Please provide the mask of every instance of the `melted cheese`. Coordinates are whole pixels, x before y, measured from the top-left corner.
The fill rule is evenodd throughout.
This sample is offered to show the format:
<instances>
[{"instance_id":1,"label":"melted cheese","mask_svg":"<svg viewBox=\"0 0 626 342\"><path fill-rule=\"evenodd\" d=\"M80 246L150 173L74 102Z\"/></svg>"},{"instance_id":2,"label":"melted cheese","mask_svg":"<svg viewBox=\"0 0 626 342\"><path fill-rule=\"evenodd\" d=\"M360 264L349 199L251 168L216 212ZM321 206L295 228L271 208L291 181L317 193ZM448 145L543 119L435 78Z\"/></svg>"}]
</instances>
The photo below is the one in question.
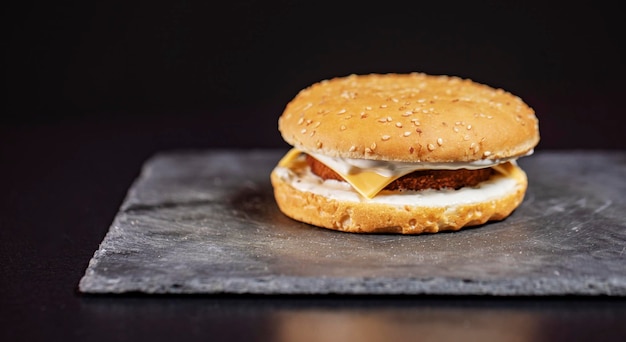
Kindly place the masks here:
<instances>
[{"instance_id":1,"label":"melted cheese","mask_svg":"<svg viewBox=\"0 0 626 342\"><path fill-rule=\"evenodd\" d=\"M365 170L355 173L349 173L337 167L333 167L332 163L328 163L332 165L324 164L337 173L360 194L368 199L372 198L389 184L404 174L392 175L382 175L374 171ZM282 167L288 167L302 152L297 149L293 148L279 161L278 165Z\"/></svg>"},{"instance_id":2,"label":"melted cheese","mask_svg":"<svg viewBox=\"0 0 626 342\"><path fill-rule=\"evenodd\" d=\"M385 176L372 171L363 171L355 174L343 173L339 173L342 178L343 178L359 192L363 196L369 199L373 198L377 194L388 185L395 180L401 177L401 175Z\"/></svg>"},{"instance_id":3,"label":"melted cheese","mask_svg":"<svg viewBox=\"0 0 626 342\"><path fill-rule=\"evenodd\" d=\"M282 157L280 161L278 162L278 166L284 167L288 167L302 152L298 149L292 148L292 149L288 151L286 155Z\"/></svg>"},{"instance_id":4,"label":"melted cheese","mask_svg":"<svg viewBox=\"0 0 626 342\"><path fill-rule=\"evenodd\" d=\"M312 156L337 173L362 196L368 199L371 199L392 182L401 177L417 170L430 169L458 169L462 168L475 169L482 167L492 167L498 172L505 175L508 174L508 170L499 163L504 161L494 161L487 164L482 160L480 166L476 163L415 163L376 161L364 161L370 164L363 164L363 161L329 157L317 154L312 154ZM302 151L293 148L279 161L278 165L282 167L287 167L299 157Z\"/></svg>"}]
</instances>

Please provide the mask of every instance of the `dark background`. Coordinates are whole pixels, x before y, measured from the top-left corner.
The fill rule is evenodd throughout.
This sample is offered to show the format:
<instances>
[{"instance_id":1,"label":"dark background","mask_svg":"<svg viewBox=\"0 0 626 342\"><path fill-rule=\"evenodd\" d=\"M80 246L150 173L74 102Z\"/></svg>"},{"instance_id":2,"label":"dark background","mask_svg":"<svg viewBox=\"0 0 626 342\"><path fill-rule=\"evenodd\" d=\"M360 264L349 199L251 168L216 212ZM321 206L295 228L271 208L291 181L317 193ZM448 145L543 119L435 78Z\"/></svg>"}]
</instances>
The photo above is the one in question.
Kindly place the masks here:
<instances>
[{"instance_id":1,"label":"dark background","mask_svg":"<svg viewBox=\"0 0 626 342\"><path fill-rule=\"evenodd\" d=\"M355 298L200 298L121 296L88 297L77 293L77 285L144 161L159 151L176 149L239 148L288 148L277 133L277 120L287 102L302 88L322 79L354 73L423 71L427 73L456 75L506 89L521 97L538 112L542 139L537 149L624 150L624 43L621 35L623 18L617 3L544 1L471 1L355 2L308 1L299 3L284 1L54 1L28 0L2 4L3 82L0 138L0 341L29 340L161 340L170 337L185 340L227 339L232 340L269 340L272 316L341 312L339 319L392 314L411 332L430 334L431 328L420 329L419 322L434 320L442 329L465 336L490 332L496 337L526 329L526 321L540 322L543 340L619 340L623 335L625 302L618 298Z\"/></svg>"},{"instance_id":2,"label":"dark background","mask_svg":"<svg viewBox=\"0 0 626 342\"><path fill-rule=\"evenodd\" d=\"M128 134L161 142L151 150L182 147L284 147L275 123L285 105L300 89L322 79L354 73L419 71L434 74L456 75L505 89L521 97L537 111L543 138L539 148L623 149L626 145L622 138L623 118L624 41L621 37L622 17L615 1L612 5L597 1L569 3L546 1L387 1L377 2L303 1L111 1L27 1L12 3L4 10L4 22L9 24L4 41L5 97L2 124L10 134L27 126L42 127L42 131L64 129L69 124L82 124L95 134Z\"/></svg>"}]
</instances>

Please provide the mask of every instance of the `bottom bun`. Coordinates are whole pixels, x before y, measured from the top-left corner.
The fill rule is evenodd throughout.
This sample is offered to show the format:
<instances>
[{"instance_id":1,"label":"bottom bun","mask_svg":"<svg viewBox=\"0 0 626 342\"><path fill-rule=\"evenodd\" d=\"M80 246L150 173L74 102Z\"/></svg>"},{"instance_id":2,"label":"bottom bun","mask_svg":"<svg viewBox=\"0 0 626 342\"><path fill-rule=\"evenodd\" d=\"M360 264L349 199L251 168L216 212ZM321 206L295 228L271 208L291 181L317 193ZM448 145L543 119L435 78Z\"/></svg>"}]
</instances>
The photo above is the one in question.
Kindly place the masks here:
<instances>
[{"instance_id":1,"label":"bottom bun","mask_svg":"<svg viewBox=\"0 0 626 342\"><path fill-rule=\"evenodd\" d=\"M340 231L358 233L383 233L416 234L458 230L464 227L480 225L490 221L501 220L509 216L523 200L527 187L527 178L523 170L513 163L505 163L506 175L500 173L475 187L468 187L456 190L396 191L383 191L370 200L360 197L348 183L332 180L325 181L311 173L309 167L299 161L287 167L278 166L271 172L271 181L274 188L274 195L279 208L284 214L293 219L321 227Z\"/></svg>"}]
</instances>

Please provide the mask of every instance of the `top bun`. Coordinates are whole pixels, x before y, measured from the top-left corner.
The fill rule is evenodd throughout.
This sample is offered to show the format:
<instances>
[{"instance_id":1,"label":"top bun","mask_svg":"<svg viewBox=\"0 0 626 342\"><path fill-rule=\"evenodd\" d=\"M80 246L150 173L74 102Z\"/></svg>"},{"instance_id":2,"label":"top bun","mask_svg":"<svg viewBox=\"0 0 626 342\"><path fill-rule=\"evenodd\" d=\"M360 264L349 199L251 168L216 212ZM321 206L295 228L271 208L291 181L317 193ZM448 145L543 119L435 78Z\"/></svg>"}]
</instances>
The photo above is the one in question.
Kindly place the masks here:
<instances>
[{"instance_id":1,"label":"top bun","mask_svg":"<svg viewBox=\"0 0 626 342\"><path fill-rule=\"evenodd\" d=\"M353 75L321 81L301 91L287 106L278 122L280 132L286 141L300 150L337 157L416 162L462 162L523 156L532 151L539 141L538 121L533 110L519 98L501 89L497 89L465 79L448 76L433 76L420 73L405 74L383 74Z\"/></svg>"}]
</instances>

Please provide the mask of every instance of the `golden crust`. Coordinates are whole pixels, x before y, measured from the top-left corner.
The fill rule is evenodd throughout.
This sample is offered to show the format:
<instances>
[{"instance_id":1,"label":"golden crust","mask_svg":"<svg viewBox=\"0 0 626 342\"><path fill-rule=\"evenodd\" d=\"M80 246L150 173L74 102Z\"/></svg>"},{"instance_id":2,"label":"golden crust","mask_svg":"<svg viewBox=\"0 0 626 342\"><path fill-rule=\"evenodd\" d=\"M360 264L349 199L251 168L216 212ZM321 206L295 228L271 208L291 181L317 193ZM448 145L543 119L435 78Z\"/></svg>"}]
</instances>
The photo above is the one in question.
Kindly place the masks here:
<instances>
[{"instance_id":1,"label":"golden crust","mask_svg":"<svg viewBox=\"0 0 626 342\"><path fill-rule=\"evenodd\" d=\"M383 74L353 75L319 82L301 91L286 107L278 122L279 129L286 142L301 150L339 157L404 161L441 162L460 162L523 156L532 150L539 141L538 121L533 110L519 98L501 89L497 89L465 79L448 76L433 76L420 73L405 74Z\"/></svg>"},{"instance_id":2,"label":"golden crust","mask_svg":"<svg viewBox=\"0 0 626 342\"><path fill-rule=\"evenodd\" d=\"M271 181L274 188L275 198L279 208L284 214L293 219L321 227L340 231L356 233L382 233L417 234L459 230L464 227L480 225L490 221L501 220L509 216L522 202L527 188L527 176L519 167L513 166L509 175L516 180L517 186L515 191L498 198L487 201L451 206L440 207L416 206L404 206L367 202L354 202L331 199L311 192L301 191L293 187L279 175L276 169L271 173Z\"/></svg>"}]
</instances>

